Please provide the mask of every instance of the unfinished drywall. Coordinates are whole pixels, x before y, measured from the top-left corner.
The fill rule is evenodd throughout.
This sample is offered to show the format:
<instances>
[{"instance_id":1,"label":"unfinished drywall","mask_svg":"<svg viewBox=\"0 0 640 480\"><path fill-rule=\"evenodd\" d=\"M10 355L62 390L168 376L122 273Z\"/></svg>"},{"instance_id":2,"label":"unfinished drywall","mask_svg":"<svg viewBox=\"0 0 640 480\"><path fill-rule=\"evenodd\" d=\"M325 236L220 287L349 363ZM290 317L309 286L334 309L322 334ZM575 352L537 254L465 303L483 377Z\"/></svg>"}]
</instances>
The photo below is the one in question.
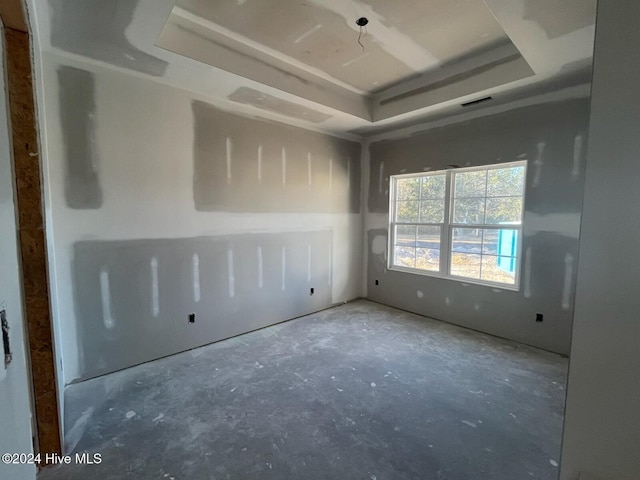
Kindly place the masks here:
<instances>
[{"instance_id":1,"label":"unfinished drywall","mask_svg":"<svg viewBox=\"0 0 640 480\"><path fill-rule=\"evenodd\" d=\"M106 2L102 0L84 0L80 2L72 0L49 0L52 16L50 40L52 45L68 52L85 56L124 68L155 76L163 75L168 65L165 61L148 54L131 45L124 32L131 23L139 0L114 0Z\"/></svg>"},{"instance_id":2,"label":"unfinished drywall","mask_svg":"<svg viewBox=\"0 0 640 480\"><path fill-rule=\"evenodd\" d=\"M63 371L65 383L132 365L326 307L361 296L362 263L359 255L362 233L359 199L359 144L328 136L232 113L209 104L206 98L127 71L55 51L42 51L42 122L50 220L48 225L53 241L51 261L57 301L53 320L60 326ZM336 157L332 167L312 157L312 184L334 192L309 196L307 141L311 138L316 152L341 152L335 146L344 146L352 159L350 182L346 157ZM86 202L84 209L68 202L67 179L89 174L97 180L88 191L101 194L101 203ZM242 153L252 145L258 146L258 138L265 142L262 190L256 188L256 157ZM259 246L263 247L263 290L253 278ZM200 302L194 300L192 272L195 254L200 274ZM108 290L113 326L106 322L103 300ZM80 131L76 128L79 116L91 118L90 126ZM309 246L311 250L312 281L320 284L308 285ZM286 292L281 291L283 262L286 269ZM195 325L188 324L188 314L197 313ZM230 157L226 157L227 138L232 139ZM271 148L278 150L277 160L269 155ZM228 185L227 158L230 162L231 181ZM281 294L266 295L275 287ZM231 299L229 282L233 282L234 294ZM284 171L282 150L287 152Z\"/></svg>"},{"instance_id":3,"label":"unfinished drywall","mask_svg":"<svg viewBox=\"0 0 640 480\"><path fill-rule=\"evenodd\" d=\"M156 44L164 49L227 71L237 87L238 75L253 80L256 87L263 88L275 87L279 93L285 91L296 96L295 100L306 99L367 120L371 118L367 99L346 85L337 85L319 71L312 71L304 64L292 65L287 59L261 54L251 47L230 38L226 35L212 30L203 24L201 18L180 9L173 9L170 18L166 21Z\"/></svg>"},{"instance_id":4,"label":"unfinished drywall","mask_svg":"<svg viewBox=\"0 0 640 480\"><path fill-rule=\"evenodd\" d=\"M8 345L3 340L0 344L0 433L0 453L21 453L28 454L32 452L31 403L29 394L30 388L25 353L23 302L20 288L21 280L18 261L16 216L14 206L14 190L7 116L7 105L4 80L5 75L3 62L3 74L0 79L0 223L2 230L0 237L0 312L0 319L5 320L0 328L5 333ZM23 462L7 463L3 461L0 465L0 478L9 480L35 479L36 473L35 465ZM4 52L4 31L0 36L0 49ZM10 347L8 352L5 347Z\"/></svg>"},{"instance_id":5,"label":"unfinished drywall","mask_svg":"<svg viewBox=\"0 0 640 480\"><path fill-rule=\"evenodd\" d=\"M257 234L169 240L80 241L74 245L74 288L77 316L83 321L79 324L80 366L82 378L111 371L243 333L324 308L332 303L331 289L333 264L331 256L332 231L325 230L305 233Z\"/></svg>"},{"instance_id":6,"label":"unfinished drywall","mask_svg":"<svg viewBox=\"0 0 640 480\"><path fill-rule=\"evenodd\" d=\"M299 104L283 100L276 97L254 89L246 87L240 87L228 96L229 100L243 104L247 104L264 110L276 112L295 119L315 123L321 123L332 117L322 112L303 106Z\"/></svg>"},{"instance_id":7,"label":"unfinished drywall","mask_svg":"<svg viewBox=\"0 0 640 480\"><path fill-rule=\"evenodd\" d=\"M99 179L99 160L97 156L95 144L95 96L93 75L87 71L63 65L57 72L60 89L60 101L63 114L61 119L64 136L66 167L65 195L68 207L82 209L99 208L102 204L102 192Z\"/></svg>"},{"instance_id":8,"label":"unfinished drywall","mask_svg":"<svg viewBox=\"0 0 640 480\"><path fill-rule=\"evenodd\" d=\"M640 226L638 180L640 176L640 138L638 134L640 90L640 53L637 47L640 37L636 22L640 16L640 3L632 0L599 0L598 8L588 154L578 273L561 470L561 480L573 480L579 477L618 480L634 480L640 477L640 411L638 407L640 396L640 351L638 347L640 336L640 297L637 290L640 261L638 250Z\"/></svg>"},{"instance_id":9,"label":"unfinished drywall","mask_svg":"<svg viewBox=\"0 0 640 480\"><path fill-rule=\"evenodd\" d=\"M581 206L583 188L584 158L587 136L588 104L587 99L533 106L415 134L407 138L373 142L369 148L368 213L364 224L367 234L367 282L368 298L379 302L557 352L567 354L569 349ZM445 169L448 165L473 166L508 162L528 159L520 290L516 292L458 281L387 270L387 239L389 175ZM542 323L535 322L536 312L545 315Z\"/></svg>"},{"instance_id":10,"label":"unfinished drywall","mask_svg":"<svg viewBox=\"0 0 640 480\"><path fill-rule=\"evenodd\" d=\"M195 126L194 151L194 199L196 208L203 211L264 212L319 212L358 213L360 209L360 143L325 136L293 127L244 118L220 110L200 101L193 101L193 110Z\"/></svg>"},{"instance_id":11,"label":"unfinished drywall","mask_svg":"<svg viewBox=\"0 0 640 480\"><path fill-rule=\"evenodd\" d=\"M238 2L234 0L220 0L216 2L197 0L179 0L174 15L183 9L259 44L291 57L343 82L366 92L378 91L415 73L434 69L477 48L484 49L496 42L508 41L501 27L483 3L472 0L459 1L455 5L448 2L416 2L391 4L381 1L368 2L312 0L305 2ZM370 20L365 34L359 39L359 28L355 20L364 15ZM286 5L286 15L282 15L281 5Z\"/></svg>"},{"instance_id":12,"label":"unfinished drywall","mask_svg":"<svg viewBox=\"0 0 640 480\"><path fill-rule=\"evenodd\" d=\"M554 39L588 26L593 25L593 13L595 10L596 0L566 0L560 4L552 0L535 0L524 2L524 19L538 24L545 32L549 39Z\"/></svg>"}]
</instances>

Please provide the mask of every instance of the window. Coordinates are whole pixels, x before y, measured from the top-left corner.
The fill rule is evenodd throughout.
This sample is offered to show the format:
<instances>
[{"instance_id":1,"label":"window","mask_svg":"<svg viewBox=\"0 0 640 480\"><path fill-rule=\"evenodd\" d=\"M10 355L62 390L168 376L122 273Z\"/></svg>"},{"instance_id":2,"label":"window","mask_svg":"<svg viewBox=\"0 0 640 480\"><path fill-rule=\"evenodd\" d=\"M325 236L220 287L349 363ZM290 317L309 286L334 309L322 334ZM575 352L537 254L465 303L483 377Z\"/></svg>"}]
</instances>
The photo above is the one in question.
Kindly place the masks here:
<instances>
[{"instance_id":1,"label":"window","mask_svg":"<svg viewBox=\"0 0 640 480\"><path fill-rule=\"evenodd\" d=\"M398 176L391 176L390 213L390 242L389 269L452 278L515 289L519 287L519 275L526 161Z\"/></svg>"}]
</instances>

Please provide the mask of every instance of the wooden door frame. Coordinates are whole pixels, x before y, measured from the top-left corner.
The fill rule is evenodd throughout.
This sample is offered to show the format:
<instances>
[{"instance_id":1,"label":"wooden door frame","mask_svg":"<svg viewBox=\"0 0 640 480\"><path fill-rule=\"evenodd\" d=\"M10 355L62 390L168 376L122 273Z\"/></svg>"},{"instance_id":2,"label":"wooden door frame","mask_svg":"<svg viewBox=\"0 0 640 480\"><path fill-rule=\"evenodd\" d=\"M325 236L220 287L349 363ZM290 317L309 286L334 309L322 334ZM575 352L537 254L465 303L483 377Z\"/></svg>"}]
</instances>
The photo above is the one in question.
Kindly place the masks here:
<instances>
[{"instance_id":1,"label":"wooden door frame","mask_svg":"<svg viewBox=\"0 0 640 480\"><path fill-rule=\"evenodd\" d=\"M0 0L0 14L4 27L4 50L3 54L8 106L9 133L16 194L15 200L21 269L21 276L30 365L35 428L34 449L42 454L49 453L62 454L62 446L58 400L46 246L42 180L42 169L39 151L39 137L33 79L32 37L29 32L23 0Z\"/></svg>"}]
</instances>

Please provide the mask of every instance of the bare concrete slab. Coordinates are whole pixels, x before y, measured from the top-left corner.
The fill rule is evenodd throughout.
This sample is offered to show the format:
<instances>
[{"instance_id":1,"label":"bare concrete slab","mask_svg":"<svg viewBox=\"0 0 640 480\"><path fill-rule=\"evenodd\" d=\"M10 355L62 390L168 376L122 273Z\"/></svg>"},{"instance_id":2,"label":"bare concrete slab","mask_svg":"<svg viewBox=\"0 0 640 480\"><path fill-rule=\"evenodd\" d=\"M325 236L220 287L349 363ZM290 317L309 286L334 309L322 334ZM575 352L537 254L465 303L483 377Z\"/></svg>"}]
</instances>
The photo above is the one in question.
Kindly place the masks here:
<instances>
[{"instance_id":1,"label":"bare concrete slab","mask_svg":"<svg viewBox=\"0 0 640 480\"><path fill-rule=\"evenodd\" d=\"M564 357L362 300L197 349L77 384L66 389L68 450L102 454L100 465L66 465L44 470L40 479L237 479L408 479L471 480L557 479L567 363Z\"/></svg>"}]
</instances>

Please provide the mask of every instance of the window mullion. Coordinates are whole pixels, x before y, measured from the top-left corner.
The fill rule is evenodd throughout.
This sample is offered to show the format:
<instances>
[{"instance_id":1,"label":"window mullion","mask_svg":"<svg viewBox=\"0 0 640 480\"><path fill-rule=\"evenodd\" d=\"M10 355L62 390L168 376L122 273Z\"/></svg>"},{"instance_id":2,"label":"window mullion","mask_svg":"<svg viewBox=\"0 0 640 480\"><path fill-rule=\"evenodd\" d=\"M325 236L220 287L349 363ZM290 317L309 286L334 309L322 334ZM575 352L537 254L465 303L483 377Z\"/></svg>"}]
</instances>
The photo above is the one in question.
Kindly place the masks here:
<instances>
[{"instance_id":1,"label":"window mullion","mask_svg":"<svg viewBox=\"0 0 640 480\"><path fill-rule=\"evenodd\" d=\"M488 168L485 172L485 180L484 197L483 201L484 205L483 212L483 224L486 224L487 218L487 207L488 185ZM482 251L483 251L482 247L484 244L484 236L485 228L480 229L482 233L480 241L481 248L480 249L480 259L479 274L481 280L483 277L483 255Z\"/></svg>"},{"instance_id":2,"label":"window mullion","mask_svg":"<svg viewBox=\"0 0 640 480\"><path fill-rule=\"evenodd\" d=\"M448 275L450 262L451 250L450 240L451 236L450 226L451 222L451 215L452 185L452 180L453 176L451 171L446 171L446 177L445 190L444 221L441 233L440 258L440 272Z\"/></svg>"},{"instance_id":3,"label":"window mullion","mask_svg":"<svg viewBox=\"0 0 640 480\"><path fill-rule=\"evenodd\" d=\"M396 192L396 178L390 176L389 185L389 199L391 207L389 210L389 230L387 233L387 253L388 251L387 260L387 268L391 268L394 264L395 258L395 236L396 214L397 203Z\"/></svg>"}]
</instances>

